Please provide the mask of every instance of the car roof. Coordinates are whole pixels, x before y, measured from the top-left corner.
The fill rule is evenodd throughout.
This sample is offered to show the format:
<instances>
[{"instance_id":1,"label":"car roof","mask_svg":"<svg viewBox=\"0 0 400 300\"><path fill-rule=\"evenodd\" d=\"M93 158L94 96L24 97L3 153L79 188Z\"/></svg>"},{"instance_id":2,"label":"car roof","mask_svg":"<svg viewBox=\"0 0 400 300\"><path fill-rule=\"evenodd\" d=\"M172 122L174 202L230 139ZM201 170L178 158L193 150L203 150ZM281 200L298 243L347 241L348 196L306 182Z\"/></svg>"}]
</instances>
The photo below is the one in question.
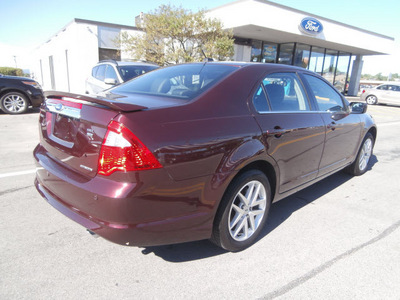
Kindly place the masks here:
<instances>
[{"instance_id":1,"label":"car roof","mask_svg":"<svg viewBox=\"0 0 400 300\"><path fill-rule=\"evenodd\" d=\"M5 75L1 74L0 78L3 79L21 80L28 81L36 81L33 79L28 77L18 76Z\"/></svg>"},{"instance_id":2,"label":"car roof","mask_svg":"<svg viewBox=\"0 0 400 300\"><path fill-rule=\"evenodd\" d=\"M400 86L400 83L398 82L388 82L381 84L377 86L378 88L378 86L389 85L393 85Z\"/></svg>"},{"instance_id":3,"label":"car roof","mask_svg":"<svg viewBox=\"0 0 400 300\"><path fill-rule=\"evenodd\" d=\"M262 68L273 71L278 72L282 71L283 72L291 71L294 72L300 71L306 73L311 73L311 74L315 73L307 69L301 67L283 64L270 63L252 62L230 61L207 61L209 62L204 62L188 63L191 64L199 64L220 65L226 65L235 66L241 68L253 67L258 68Z\"/></svg>"},{"instance_id":4,"label":"car roof","mask_svg":"<svg viewBox=\"0 0 400 300\"><path fill-rule=\"evenodd\" d=\"M138 61L139 62L124 61L106 60L102 60L97 63L97 65L104 64L113 64L117 66L131 66L129 65L136 66L157 66L156 64L148 62L144 62Z\"/></svg>"}]
</instances>

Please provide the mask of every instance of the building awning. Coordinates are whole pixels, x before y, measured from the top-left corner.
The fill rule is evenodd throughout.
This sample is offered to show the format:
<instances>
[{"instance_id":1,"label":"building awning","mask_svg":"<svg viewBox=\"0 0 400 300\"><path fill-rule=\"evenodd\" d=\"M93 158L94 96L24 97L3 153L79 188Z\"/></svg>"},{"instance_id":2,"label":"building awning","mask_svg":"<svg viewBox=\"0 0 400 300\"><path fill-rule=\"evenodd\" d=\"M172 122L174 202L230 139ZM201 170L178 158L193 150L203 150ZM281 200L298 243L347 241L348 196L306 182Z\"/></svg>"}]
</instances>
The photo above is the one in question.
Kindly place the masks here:
<instances>
[{"instance_id":1,"label":"building awning","mask_svg":"<svg viewBox=\"0 0 400 300\"><path fill-rule=\"evenodd\" d=\"M357 55L373 55L390 54L394 46L394 38L362 29L302 11L264 0L241 0L224 5L208 11L208 16L220 19L226 29L231 29L235 37L247 39L256 39L280 44L283 43L296 42L351 53ZM303 32L300 25L305 18L315 18L323 27L323 31L313 35Z\"/></svg>"}]
</instances>

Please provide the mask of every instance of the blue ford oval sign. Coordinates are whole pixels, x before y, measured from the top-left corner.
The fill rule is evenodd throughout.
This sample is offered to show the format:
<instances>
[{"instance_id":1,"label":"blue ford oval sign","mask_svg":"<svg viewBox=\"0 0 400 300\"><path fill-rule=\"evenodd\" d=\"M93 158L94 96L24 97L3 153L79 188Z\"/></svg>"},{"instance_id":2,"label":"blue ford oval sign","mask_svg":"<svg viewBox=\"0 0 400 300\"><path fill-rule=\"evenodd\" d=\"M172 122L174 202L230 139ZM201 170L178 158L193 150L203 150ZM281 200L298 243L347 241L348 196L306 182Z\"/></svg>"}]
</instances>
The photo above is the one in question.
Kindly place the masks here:
<instances>
[{"instance_id":1,"label":"blue ford oval sign","mask_svg":"<svg viewBox=\"0 0 400 300\"><path fill-rule=\"evenodd\" d=\"M59 111L63 110L64 106L63 108L63 104L59 103L58 104L57 103L55 107L57 111Z\"/></svg>"},{"instance_id":2,"label":"blue ford oval sign","mask_svg":"<svg viewBox=\"0 0 400 300\"><path fill-rule=\"evenodd\" d=\"M300 27L301 31L302 31L307 34L316 35L322 33L323 29L321 22L314 18L309 17L305 17L301 22Z\"/></svg>"}]
</instances>

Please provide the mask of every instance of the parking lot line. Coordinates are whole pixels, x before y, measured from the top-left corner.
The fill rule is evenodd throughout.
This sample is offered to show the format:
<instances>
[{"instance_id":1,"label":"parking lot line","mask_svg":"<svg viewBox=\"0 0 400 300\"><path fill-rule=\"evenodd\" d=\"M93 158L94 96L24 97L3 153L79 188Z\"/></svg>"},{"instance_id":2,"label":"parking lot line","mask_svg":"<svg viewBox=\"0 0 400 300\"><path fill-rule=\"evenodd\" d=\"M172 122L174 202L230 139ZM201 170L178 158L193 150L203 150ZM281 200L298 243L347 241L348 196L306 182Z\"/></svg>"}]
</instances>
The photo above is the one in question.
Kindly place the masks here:
<instances>
[{"instance_id":1,"label":"parking lot line","mask_svg":"<svg viewBox=\"0 0 400 300\"><path fill-rule=\"evenodd\" d=\"M37 171L34 169L30 170L28 170L15 172L0 174L0 178L4 178L16 176L22 175L31 174L35 173Z\"/></svg>"}]
</instances>

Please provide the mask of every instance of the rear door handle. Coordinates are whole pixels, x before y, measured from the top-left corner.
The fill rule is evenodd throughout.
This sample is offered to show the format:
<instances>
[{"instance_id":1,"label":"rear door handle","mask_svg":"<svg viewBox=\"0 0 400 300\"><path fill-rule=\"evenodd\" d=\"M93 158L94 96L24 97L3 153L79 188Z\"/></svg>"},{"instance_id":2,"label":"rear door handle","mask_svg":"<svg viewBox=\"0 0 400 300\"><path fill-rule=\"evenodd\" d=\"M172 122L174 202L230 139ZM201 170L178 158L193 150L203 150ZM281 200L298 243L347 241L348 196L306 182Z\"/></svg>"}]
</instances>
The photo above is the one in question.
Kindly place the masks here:
<instances>
[{"instance_id":1,"label":"rear door handle","mask_svg":"<svg viewBox=\"0 0 400 300\"><path fill-rule=\"evenodd\" d=\"M331 122L331 123L327 125L327 128L332 130L333 132L336 128L336 123L335 122Z\"/></svg>"},{"instance_id":2,"label":"rear door handle","mask_svg":"<svg viewBox=\"0 0 400 300\"><path fill-rule=\"evenodd\" d=\"M271 131L268 133L275 136L275 138L279 138L284 134L288 132L289 132L289 130L283 129L279 126L275 126L273 131Z\"/></svg>"}]
</instances>

